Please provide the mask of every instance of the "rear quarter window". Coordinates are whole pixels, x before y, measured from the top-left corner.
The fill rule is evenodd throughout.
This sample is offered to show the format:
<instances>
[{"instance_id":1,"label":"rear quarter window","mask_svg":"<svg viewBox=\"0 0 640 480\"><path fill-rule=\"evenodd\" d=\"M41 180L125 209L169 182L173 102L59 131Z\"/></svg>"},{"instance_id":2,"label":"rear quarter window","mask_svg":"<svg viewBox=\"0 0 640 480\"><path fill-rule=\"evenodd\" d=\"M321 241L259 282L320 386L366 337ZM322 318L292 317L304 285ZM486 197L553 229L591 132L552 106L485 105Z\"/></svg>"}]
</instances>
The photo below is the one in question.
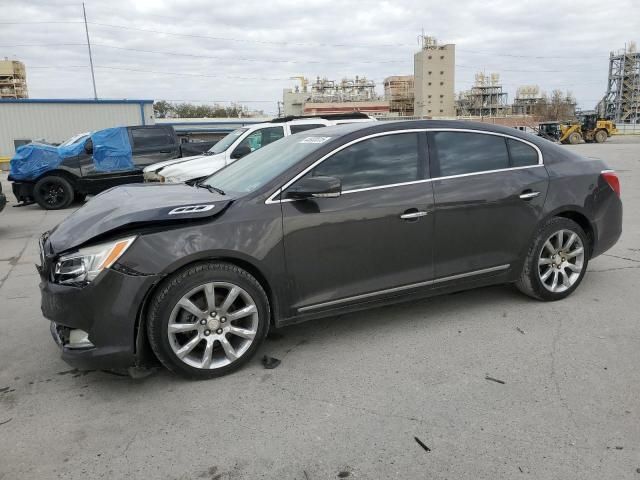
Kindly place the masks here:
<instances>
[{"instance_id":1,"label":"rear quarter window","mask_svg":"<svg viewBox=\"0 0 640 480\"><path fill-rule=\"evenodd\" d=\"M511 165L514 167L537 165L539 162L538 152L531 146L520 141L512 139L507 140L511 161Z\"/></svg>"}]
</instances>

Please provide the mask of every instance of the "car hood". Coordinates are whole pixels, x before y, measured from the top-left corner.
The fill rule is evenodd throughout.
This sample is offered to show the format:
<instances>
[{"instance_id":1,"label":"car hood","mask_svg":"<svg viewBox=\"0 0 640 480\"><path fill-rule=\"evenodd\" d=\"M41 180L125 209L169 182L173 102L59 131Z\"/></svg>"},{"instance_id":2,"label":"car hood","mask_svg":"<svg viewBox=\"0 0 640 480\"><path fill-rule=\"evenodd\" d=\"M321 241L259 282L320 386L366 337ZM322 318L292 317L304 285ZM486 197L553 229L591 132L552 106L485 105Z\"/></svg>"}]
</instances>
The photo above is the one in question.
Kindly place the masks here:
<instances>
[{"instance_id":1,"label":"car hood","mask_svg":"<svg viewBox=\"0 0 640 480\"><path fill-rule=\"evenodd\" d=\"M161 174L168 182L182 182L196 178L210 175L222 168L229 162L225 158L224 154L207 156L178 164L168 166L162 169Z\"/></svg>"},{"instance_id":2,"label":"car hood","mask_svg":"<svg viewBox=\"0 0 640 480\"><path fill-rule=\"evenodd\" d=\"M202 158L211 158L211 155L198 155L192 156L178 158L164 161L155 163L148 166L143 169L143 173L155 172L167 166L189 161Z\"/></svg>"},{"instance_id":3,"label":"car hood","mask_svg":"<svg viewBox=\"0 0 640 480\"><path fill-rule=\"evenodd\" d=\"M198 188L180 184L165 185L161 184L131 184L110 189L95 197L67 218L48 234L49 253L57 253L77 247L95 238L118 230L166 222L173 223L207 218L220 214L233 200L231 196L214 193L204 188ZM178 207L197 207L196 209L178 209Z\"/></svg>"}]
</instances>

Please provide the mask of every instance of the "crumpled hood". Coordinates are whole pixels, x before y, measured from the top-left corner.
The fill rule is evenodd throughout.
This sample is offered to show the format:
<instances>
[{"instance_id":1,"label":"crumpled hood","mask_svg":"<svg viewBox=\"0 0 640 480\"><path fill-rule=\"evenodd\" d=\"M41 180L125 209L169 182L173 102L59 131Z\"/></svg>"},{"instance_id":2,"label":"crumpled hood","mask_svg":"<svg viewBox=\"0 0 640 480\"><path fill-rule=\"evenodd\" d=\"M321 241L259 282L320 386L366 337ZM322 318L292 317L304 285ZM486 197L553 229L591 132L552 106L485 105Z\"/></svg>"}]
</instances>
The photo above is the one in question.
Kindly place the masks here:
<instances>
[{"instance_id":1,"label":"crumpled hood","mask_svg":"<svg viewBox=\"0 0 640 480\"><path fill-rule=\"evenodd\" d=\"M216 155L200 157L190 161L168 166L162 169L160 173L168 182L183 182L197 178L211 175L228 164L235 160L226 160L224 153Z\"/></svg>"},{"instance_id":2,"label":"crumpled hood","mask_svg":"<svg viewBox=\"0 0 640 480\"><path fill-rule=\"evenodd\" d=\"M156 172L167 166L189 161L202 158L207 158L205 157L211 158L211 155L197 155L191 156L178 158L155 163L148 166L143 169L144 173Z\"/></svg>"},{"instance_id":3,"label":"crumpled hood","mask_svg":"<svg viewBox=\"0 0 640 480\"><path fill-rule=\"evenodd\" d=\"M82 207L68 217L50 232L48 242L54 254L77 247L98 236L127 226L207 218L219 214L233 201L233 197L220 195L203 188L198 188L180 184L131 184L110 189L93 198ZM178 207L196 207L195 209L178 209Z\"/></svg>"}]
</instances>

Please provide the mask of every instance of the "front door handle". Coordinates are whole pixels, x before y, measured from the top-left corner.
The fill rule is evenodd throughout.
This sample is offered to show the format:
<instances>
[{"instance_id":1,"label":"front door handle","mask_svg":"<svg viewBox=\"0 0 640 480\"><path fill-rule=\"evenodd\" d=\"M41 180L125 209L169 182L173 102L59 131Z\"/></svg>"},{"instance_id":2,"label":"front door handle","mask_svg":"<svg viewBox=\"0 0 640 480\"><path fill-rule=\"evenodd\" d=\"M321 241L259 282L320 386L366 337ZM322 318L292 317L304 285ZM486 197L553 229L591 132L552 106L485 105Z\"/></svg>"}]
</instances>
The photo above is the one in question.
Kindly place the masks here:
<instances>
[{"instance_id":1,"label":"front door handle","mask_svg":"<svg viewBox=\"0 0 640 480\"><path fill-rule=\"evenodd\" d=\"M411 212L402 214L400 217L401 219L406 220L416 219L428 215L429 212L425 211L413 211Z\"/></svg>"},{"instance_id":2,"label":"front door handle","mask_svg":"<svg viewBox=\"0 0 640 480\"><path fill-rule=\"evenodd\" d=\"M528 191L519 195L519 198L525 200L533 199L534 198L540 195L540 192L536 191Z\"/></svg>"}]
</instances>

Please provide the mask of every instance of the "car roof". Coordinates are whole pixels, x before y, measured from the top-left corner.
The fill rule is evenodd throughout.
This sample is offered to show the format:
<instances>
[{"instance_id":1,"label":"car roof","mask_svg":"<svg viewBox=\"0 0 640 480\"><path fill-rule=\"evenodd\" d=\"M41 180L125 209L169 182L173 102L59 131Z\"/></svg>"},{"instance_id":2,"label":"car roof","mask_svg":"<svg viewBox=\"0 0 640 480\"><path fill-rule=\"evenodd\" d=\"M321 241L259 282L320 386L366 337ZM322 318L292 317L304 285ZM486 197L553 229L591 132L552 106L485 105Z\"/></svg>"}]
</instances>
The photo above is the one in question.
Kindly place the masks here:
<instances>
[{"instance_id":1,"label":"car roof","mask_svg":"<svg viewBox=\"0 0 640 480\"><path fill-rule=\"evenodd\" d=\"M315 135L324 136L329 135L338 137L357 132L363 135L409 129L436 129L473 130L498 133L526 140L539 146L541 137L539 137L515 128L480 122L461 120L402 120L398 121L360 122L325 127L306 132L309 135Z\"/></svg>"}]
</instances>

